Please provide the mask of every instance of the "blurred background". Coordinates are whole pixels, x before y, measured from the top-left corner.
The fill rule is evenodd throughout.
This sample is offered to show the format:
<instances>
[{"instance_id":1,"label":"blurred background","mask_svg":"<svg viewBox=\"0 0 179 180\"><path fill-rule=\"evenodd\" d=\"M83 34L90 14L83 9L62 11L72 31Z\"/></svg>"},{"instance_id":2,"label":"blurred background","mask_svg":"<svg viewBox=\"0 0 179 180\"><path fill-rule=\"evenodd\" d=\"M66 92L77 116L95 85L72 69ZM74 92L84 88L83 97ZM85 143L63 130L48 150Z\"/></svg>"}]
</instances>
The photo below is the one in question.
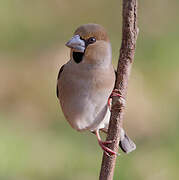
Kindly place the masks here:
<instances>
[{"instance_id":1,"label":"blurred background","mask_svg":"<svg viewBox=\"0 0 179 180\"><path fill-rule=\"evenodd\" d=\"M121 0L78 1L68 0L0 0L0 180L84 180L98 179L102 156L102 152L94 135L90 133L80 133L73 130L65 120L56 97L56 79L60 66L69 60L69 49L64 45L71 37L74 31L79 25L92 22L103 25L107 30L111 40L113 51L113 63L116 67L121 40ZM129 83L128 98L124 125L128 133L137 144L137 150L128 155L122 153L117 161L114 179L153 180L164 180L179 179L178 167L179 163L179 133L178 129L179 125L179 33L178 12L179 0L157 0L145 1L140 0L138 13L140 33L138 39L135 59Z\"/></svg>"}]
</instances>

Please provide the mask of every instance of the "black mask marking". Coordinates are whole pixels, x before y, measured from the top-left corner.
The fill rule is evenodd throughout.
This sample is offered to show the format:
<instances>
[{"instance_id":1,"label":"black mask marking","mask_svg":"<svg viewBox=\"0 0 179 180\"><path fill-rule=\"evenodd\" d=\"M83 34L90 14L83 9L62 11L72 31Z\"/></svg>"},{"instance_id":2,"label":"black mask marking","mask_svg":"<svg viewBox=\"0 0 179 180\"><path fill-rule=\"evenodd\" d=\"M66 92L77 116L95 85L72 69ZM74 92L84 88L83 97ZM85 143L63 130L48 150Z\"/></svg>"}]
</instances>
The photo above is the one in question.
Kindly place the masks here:
<instances>
[{"instance_id":1,"label":"black mask marking","mask_svg":"<svg viewBox=\"0 0 179 180\"><path fill-rule=\"evenodd\" d=\"M83 57L83 56L85 52L84 53L78 52L73 52L73 58L76 63L80 63L82 61ZM80 37L80 39L84 41L85 43L85 50L89 44L92 44L96 42L96 38L94 37L90 37L90 38L86 40Z\"/></svg>"},{"instance_id":2,"label":"black mask marking","mask_svg":"<svg viewBox=\"0 0 179 180\"><path fill-rule=\"evenodd\" d=\"M90 44L92 44L96 42L96 38L95 37L91 37L87 39L86 40L81 37L79 38L85 42L85 47L86 47Z\"/></svg>"},{"instance_id":3,"label":"black mask marking","mask_svg":"<svg viewBox=\"0 0 179 180\"><path fill-rule=\"evenodd\" d=\"M73 52L73 58L76 63L80 63L82 61L84 53L78 52Z\"/></svg>"}]
</instances>

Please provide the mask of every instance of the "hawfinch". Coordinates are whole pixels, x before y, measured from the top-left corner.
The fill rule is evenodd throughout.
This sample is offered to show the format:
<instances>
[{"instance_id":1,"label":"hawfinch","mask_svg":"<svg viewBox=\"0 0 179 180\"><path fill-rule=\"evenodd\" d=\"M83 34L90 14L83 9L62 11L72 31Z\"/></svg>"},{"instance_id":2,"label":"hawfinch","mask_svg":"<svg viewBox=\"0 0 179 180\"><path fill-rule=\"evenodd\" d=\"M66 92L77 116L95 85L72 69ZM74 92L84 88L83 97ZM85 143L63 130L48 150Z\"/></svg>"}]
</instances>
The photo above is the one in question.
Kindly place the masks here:
<instances>
[{"instance_id":1,"label":"hawfinch","mask_svg":"<svg viewBox=\"0 0 179 180\"><path fill-rule=\"evenodd\" d=\"M106 145L112 141L102 141L100 137L99 130L107 132L111 113L110 110L108 100L110 96L113 91L116 77L114 69L112 63L112 56L111 45L107 34L105 30L102 26L95 24L85 24L76 29L73 37L65 45L71 49L70 54L70 60L66 64L61 67L58 75L57 84L57 96L59 100L61 107L65 117L71 126L78 131L83 131L88 130L96 134L98 142L101 147L105 153L115 155L113 154L117 154L106 146ZM121 127L121 139L119 144L122 150L127 153L133 151L136 147L132 141L126 134Z\"/></svg>"}]
</instances>

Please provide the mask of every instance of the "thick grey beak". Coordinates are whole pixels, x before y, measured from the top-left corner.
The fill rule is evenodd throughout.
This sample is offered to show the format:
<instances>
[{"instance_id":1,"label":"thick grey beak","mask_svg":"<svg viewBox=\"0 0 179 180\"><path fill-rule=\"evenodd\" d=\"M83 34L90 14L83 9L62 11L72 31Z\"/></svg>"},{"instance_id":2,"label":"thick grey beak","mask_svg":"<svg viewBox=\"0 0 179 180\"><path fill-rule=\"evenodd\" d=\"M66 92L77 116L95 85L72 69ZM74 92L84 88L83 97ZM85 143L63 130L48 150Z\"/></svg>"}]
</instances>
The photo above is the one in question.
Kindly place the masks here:
<instances>
[{"instance_id":1,"label":"thick grey beak","mask_svg":"<svg viewBox=\"0 0 179 180\"><path fill-rule=\"evenodd\" d=\"M74 35L76 36L73 36L71 40L69 40L66 44L66 46L75 50L78 52L82 52L82 54L85 50L85 44L84 40L81 40L79 35Z\"/></svg>"}]
</instances>

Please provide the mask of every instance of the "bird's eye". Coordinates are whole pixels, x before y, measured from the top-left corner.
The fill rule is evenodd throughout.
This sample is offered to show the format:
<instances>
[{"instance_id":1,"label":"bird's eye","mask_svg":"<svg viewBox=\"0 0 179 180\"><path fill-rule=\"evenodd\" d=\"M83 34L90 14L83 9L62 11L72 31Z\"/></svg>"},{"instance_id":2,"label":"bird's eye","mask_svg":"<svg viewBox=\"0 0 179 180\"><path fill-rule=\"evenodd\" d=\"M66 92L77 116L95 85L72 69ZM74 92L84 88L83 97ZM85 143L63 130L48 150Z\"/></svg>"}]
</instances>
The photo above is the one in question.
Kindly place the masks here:
<instances>
[{"instance_id":1,"label":"bird's eye","mask_svg":"<svg viewBox=\"0 0 179 180\"><path fill-rule=\"evenodd\" d=\"M96 42L96 38L92 37L91 36L88 40L88 44L92 44L92 43Z\"/></svg>"}]
</instances>

